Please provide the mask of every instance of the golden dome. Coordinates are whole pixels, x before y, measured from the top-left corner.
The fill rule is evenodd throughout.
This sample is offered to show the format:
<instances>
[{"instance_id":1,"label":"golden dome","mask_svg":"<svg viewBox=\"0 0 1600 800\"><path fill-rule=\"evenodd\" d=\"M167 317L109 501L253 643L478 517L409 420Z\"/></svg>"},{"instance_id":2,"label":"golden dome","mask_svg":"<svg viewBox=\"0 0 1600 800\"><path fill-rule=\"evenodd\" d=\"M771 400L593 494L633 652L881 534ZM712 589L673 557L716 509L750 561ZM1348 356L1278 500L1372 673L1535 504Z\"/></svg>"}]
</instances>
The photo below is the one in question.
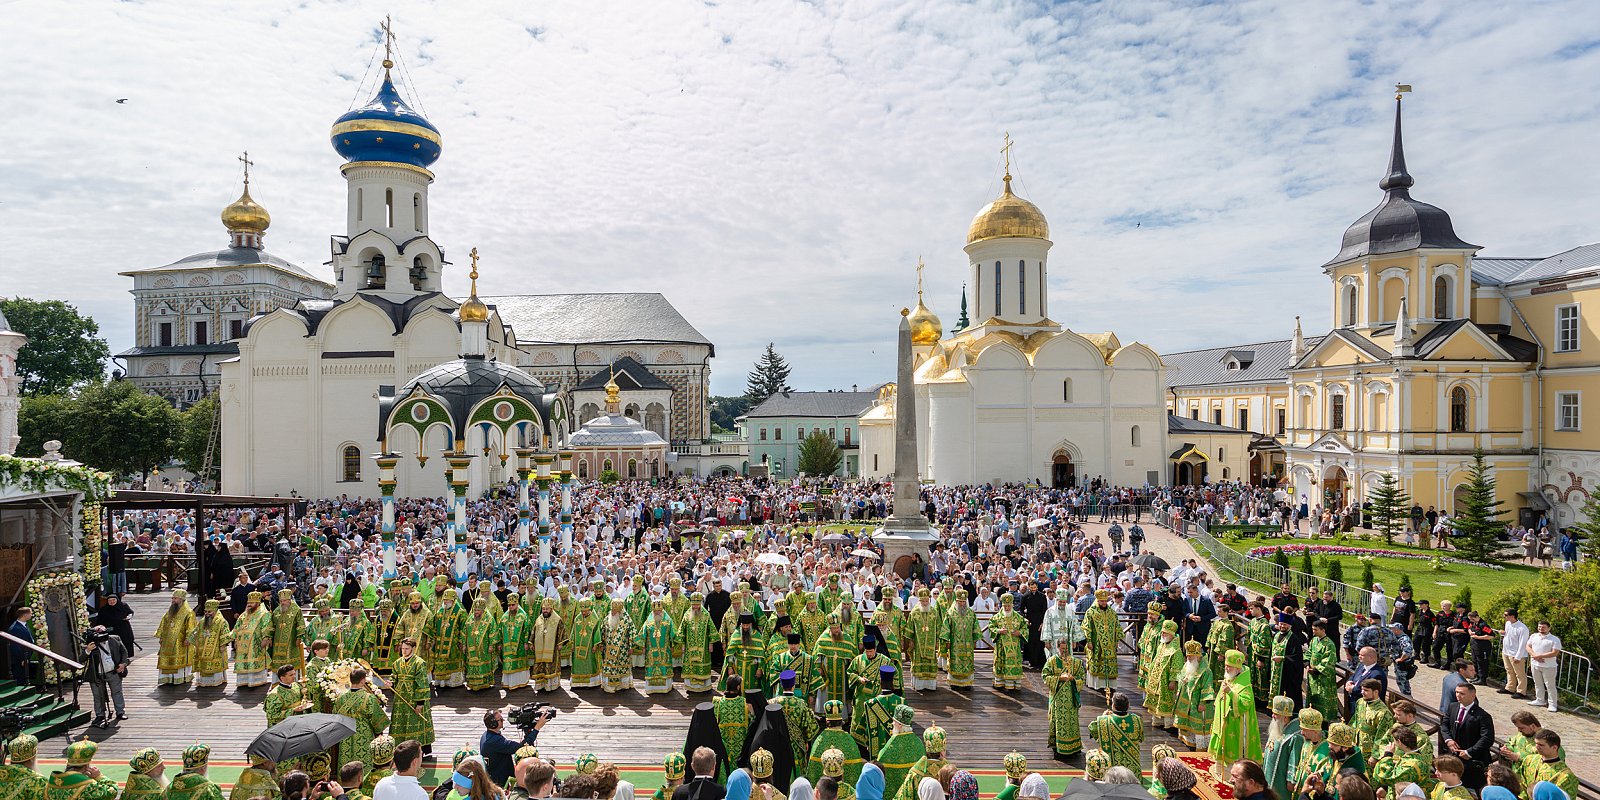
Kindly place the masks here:
<instances>
[{"instance_id":1,"label":"golden dome","mask_svg":"<svg viewBox=\"0 0 1600 800\"><path fill-rule=\"evenodd\" d=\"M270 225L270 216L264 208L253 200L248 190L247 182L240 197L221 211L221 220L229 232L263 233Z\"/></svg>"},{"instance_id":2,"label":"golden dome","mask_svg":"<svg viewBox=\"0 0 1600 800\"><path fill-rule=\"evenodd\" d=\"M1039 208L1031 202L1015 195L1011 189L1011 177L1009 173L1004 178L1003 194L980 210L969 227L968 244L993 238L1008 237L1022 237L1048 239L1049 235L1048 223Z\"/></svg>"},{"instance_id":3,"label":"golden dome","mask_svg":"<svg viewBox=\"0 0 1600 800\"><path fill-rule=\"evenodd\" d=\"M475 246L470 252L472 267L469 276L471 283L470 297L462 303L459 309L459 318L461 322L487 322L489 318L489 311L486 305L476 296L476 281L479 276L477 267L478 255L477 249Z\"/></svg>"},{"instance_id":4,"label":"golden dome","mask_svg":"<svg viewBox=\"0 0 1600 800\"><path fill-rule=\"evenodd\" d=\"M929 309L925 306L919 294L919 302L909 315L912 343L919 346L934 345L938 343L942 335L942 325L940 319Z\"/></svg>"}]
</instances>

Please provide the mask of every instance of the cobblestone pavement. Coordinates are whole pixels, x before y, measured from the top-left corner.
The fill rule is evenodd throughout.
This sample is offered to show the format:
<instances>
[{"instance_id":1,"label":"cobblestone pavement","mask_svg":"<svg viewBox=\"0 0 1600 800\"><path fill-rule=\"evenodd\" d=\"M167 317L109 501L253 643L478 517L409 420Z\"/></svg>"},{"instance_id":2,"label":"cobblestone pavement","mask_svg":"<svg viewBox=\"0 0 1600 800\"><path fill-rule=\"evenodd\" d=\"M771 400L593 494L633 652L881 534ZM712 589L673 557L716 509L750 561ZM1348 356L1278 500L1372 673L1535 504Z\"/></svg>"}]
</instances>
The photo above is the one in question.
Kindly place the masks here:
<instances>
[{"instance_id":1,"label":"cobblestone pavement","mask_svg":"<svg viewBox=\"0 0 1600 800\"><path fill-rule=\"evenodd\" d=\"M1497 737L1505 738L1516 732L1509 720L1516 711L1532 710L1544 725L1557 731L1567 752L1569 765L1579 777L1592 781L1600 779L1600 722L1563 711L1552 713L1498 693L1491 687L1485 687L1479 691L1479 702L1493 717ZM1172 565L1189 558L1199 559L1209 572L1225 583L1233 576L1210 567L1209 562L1188 541L1169 530L1154 524L1146 517L1141 523L1145 529L1147 538L1142 549L1155 553ZM1444 672L1424 666L1411 681L1414 701L1438 710ZM1104 533L1109 524L1090 522L1083 527L1092 535L1099 535L1109 546L1109 539Z\"/></svg>"}]
</instances>

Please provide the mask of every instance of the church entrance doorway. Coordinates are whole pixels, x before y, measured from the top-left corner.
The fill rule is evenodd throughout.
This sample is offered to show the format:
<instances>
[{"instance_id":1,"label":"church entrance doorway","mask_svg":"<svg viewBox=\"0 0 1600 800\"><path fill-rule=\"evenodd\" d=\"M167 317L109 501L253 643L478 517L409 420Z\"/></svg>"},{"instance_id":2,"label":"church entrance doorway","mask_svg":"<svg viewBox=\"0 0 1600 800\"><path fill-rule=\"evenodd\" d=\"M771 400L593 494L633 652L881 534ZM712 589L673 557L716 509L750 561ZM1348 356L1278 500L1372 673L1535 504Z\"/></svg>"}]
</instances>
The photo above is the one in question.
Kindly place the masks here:
<instances>
[{"instance_id":1,"label":"church entrance doorway","mask_svg":"<svg viewBox=\"0 0 1600 800\"><path fill-rule=\"evenodd\" d=\"M1069 488L1075 486L1075 466L1072 462L1070 455L1063 451L1057 451L1052 460L1052 487L1058 489Z\"/></svg>"},{"instance_id":2,"label":"church entrance doorway","mask_svg":"<svg viewBox=\"0 0 1600 800\"><path fill-rule=\"evenodd\" d=\"M1344 470L1340 466L1332 465L1325 470L1323 476L1323 503L1325 508L1342 508L1347 501L1348 481Z\"/></svg>"}]
</instances>

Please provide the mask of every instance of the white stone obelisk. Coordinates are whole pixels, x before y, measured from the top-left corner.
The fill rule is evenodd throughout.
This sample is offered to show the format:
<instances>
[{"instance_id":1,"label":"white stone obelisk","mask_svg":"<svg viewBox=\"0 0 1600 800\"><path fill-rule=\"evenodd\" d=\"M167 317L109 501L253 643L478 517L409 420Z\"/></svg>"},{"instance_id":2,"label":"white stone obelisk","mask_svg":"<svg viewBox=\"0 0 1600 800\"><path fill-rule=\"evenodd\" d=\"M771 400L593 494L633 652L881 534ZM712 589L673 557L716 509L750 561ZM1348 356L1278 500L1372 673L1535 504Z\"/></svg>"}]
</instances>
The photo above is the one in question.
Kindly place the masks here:
<instances>
[{"instance_id":1,"label":"white stone obelisk","mask_svg":"<svg viewBox=\"0 0 1600 800\"><path fill-rule=\"evenodd\" d=\"M893 511L882 530L874 536L884 549L886 567L895 568L899 559L918 553L926 564L929 560L930 546L937 539L923 515L920 497L916 409L913 372L913 348L908 309L902 309L898 332L895 420L894 494Z\"/></svg>"}]
</instances>

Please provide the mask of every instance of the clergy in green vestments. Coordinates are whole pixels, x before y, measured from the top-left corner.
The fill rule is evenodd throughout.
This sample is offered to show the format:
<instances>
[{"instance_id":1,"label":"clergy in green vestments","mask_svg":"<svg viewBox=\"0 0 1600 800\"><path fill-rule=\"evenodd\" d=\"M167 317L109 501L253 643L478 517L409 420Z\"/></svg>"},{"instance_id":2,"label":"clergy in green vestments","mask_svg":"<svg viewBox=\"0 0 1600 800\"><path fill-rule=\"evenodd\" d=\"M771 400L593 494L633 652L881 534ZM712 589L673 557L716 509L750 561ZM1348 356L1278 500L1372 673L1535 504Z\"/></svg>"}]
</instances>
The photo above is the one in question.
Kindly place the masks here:
<instances>
[{"instance_id":1,"label":"clergy in green vestments","mask_svg":"<svg viewBox=\"0 0 1600 800\"><path fill-rule=\"evenodd\" d=\"M1102 751L1110 758L1112 766L1125 766L1136 774L1142 774L1140 749L1144 738L1143 722L1139 716L1129 712L1129 702L1127 696L1119 692L1113 695L1111 709L1090 722L1089 735L1100 743Z\"/></svg>"},{"instance_id":2,"label":"clergy in green vestments","mask_svg":"<svg viewBox=\"0 0 1600 800\"><path fill-rule=\"evenodd\" d=\"M367 660L376 667L374 651L377 643L377 635L376 626L366 615L363 601L359 596L352 599L348 612L341 625L335 632L338 650L342 658Z\"/></svg>"},{"instance_id":3,"label":"clergy in green vestments","mask_svg":"<svg viewBox=\"0 0 1600 800\"><path fill-rule=\"evenodd\" d=\"M340 763L359 761L366 765L372 763L370 748L374 738L385 730L389 721L379 697L368 685L368 672L358 667L350 672L350 687L333 701L333 713L345 716L355 722L356 731L339 743L338 750Z\"/></svg>"},{"instance_id":4,"label":"clergy in green vestments","mask_svg":"<svg viewBox=\"0 0 1600 800\"><path fill-rule=\"evenodd\" d=\"M1048 717L1047 742L1055 756L1069 756L1082 751L1079 717L1080 686L1085 670L1083 662L1072 654L1072 642L1066 638L1056 641L1057 651L1046 661L1041 672L1048 699Z\"/></svg>"},{"instance_id":5,"label":"clergy in green vestments","mask_svg":"<svg viewBox=\"0 0 1600 800\"><path fill-rule=\"evenodd\" d=\"M1312 718L1295 714L1293 699L1283 696L1273 698L1270 705L1272 719L1267 740L1264 744L1262 765L1270 786L1283 798L1292 797L1288 793L1296 764L1305 740L1301 732L1303 725ZM1317 726L1321 725L1320 714L1313 709Z\"/></svg>"},{"instance_id":6,"label":"clergy in green vestments","mask_svg":"<svg viewBox=\"0 0 1600 800\"><path fill-rule=\"evenodd\" d=\"M726 644L722 675L722 688L727 688L729 678L735 675L739 676L743 685L755 690L761 689L765 665L766 644L765 637L754 629L756 620L751 614L739 614L736 631Z\"/></svg>"},{"instance_id":7,"label":"clergy in green vestments","mask_svg":"<svg viewBox=\"0 0 1600 800\"><path fill-rule=\"evenodd\" d=\"M1320 618L1311 623L1312 636L1305 650L1305 659L1307 671L1306 682L1306 705L1316 708L1322 715L1324 720L1338 719L1340 704L1337 688L1337 646L1327 634L1327 623Z\"/></svg>"},{"instance_id":8,"label":"clergy in green vestments","mask_svg":"<svg viewBox=\"0 0 1600 800\"><path fill-rule=\"evenodd\" d=\"M849 728L864 754L876 754L888 740L894 710L903 702L900 696L895 694L894 679L898 671L893 664L885 662L878 667L879 693L866 699L858 697ZM858 662L867 655L857 656Z\"/></svg>"},{"instance_id":9,"label":"clergy in green vestments","mask_svg":"<svg viewBox=\"0 0 1600 800\"><path fill-rule=\"evenodd\" d=\"M911 656L911 668L913 688L920 691L937 689L938 658L942 636L939 612L931 603L929 590L925 587L917 589L916 604L907 615L906 626L907 634L906 647Z\"/></svg>"},{"instance_id":10,"label":"clergy in green vestments","mask_svg":"<svg viewBox=\"0 0 1600 800\"><path fill-rule=\"evenodd\" d=\"M687 691L692 693L710 691L714 686L711 656L711 649L717 635L714 625L704 606L704 594L696 590L690 595L689 604L675 633L682 656L681 675Z\"/></svg>"},{"instance_id":11,"label":"clergy in green vestments","mask_svg":"<svg viewBox=\"0 0 1600 800\"><path fill-rule=\"evenodd\" d=\"M980 634L980 625L976 615L970 607L966 591L957 591L955 601L941 623L941 643L943 651L947 653L947 676L949 685L953 688L965 688L973 686L976 644Z\"/></svg>"},{"instance_id":12,"label":"clergy in green vestments","mask_svg":"<svg viewBox=\"0 0 1600 800\"><path fill-rule=\"evenodd\" d=\"M785 671L793 672L797 683L801 687L810 687L814 678L815 669L813 657L801 649L803 638L801 634L792 630L784 635L783 649L769 657L764 674L771 683L770 696L777 697L784 693L781 687L781 676ZM773 643L778 644L776 635Z\"/></svg>"},{"instance_id":13,"label":"clergy in green vestments","mask_svg":"<svg viewBox=\"0 0 1600 800\"><path fill-rule=\"evenodd\" d=\"M1116 611L1109 606L1110 590L1100 589L1095 592L1095 602L1084 615L1082 626L1086 639L1087 671L1087 686L1103 690L1109 693L1114 690L1117 673L1117 645L1123 640L1123 630Z\"/></svg>"},{"instance_id":14,"label":"clergy in green vestments","mask_svg":"<svg viewBox=\"0 0 1600 800\"><path fill-rule=\"evenodd\" d=\"M406 638L399 644L399 656L394 660L391 681L392 692L390 734L397 741L413 739L424 745L432 745L434 741L434 727L431 712L431 693L429 681L429 667L424 659L416 654L417 647L414 639Z\"/></svg>"},{"instance_id":15,"label":"clergy in green vestments","mask_svg":"<svg viewBox=\"0 0 1600 800\"><path fill-rule=\"evenodd\" d=\"M825 728L818 733L812 744L805 767L805 774L808 780L817 781L822 777L822 756L829 750L838 749L845 757L845 777L852 786L859 776L863 761L857 741L844 729L844 704L837 700L829 700L824 705ZM796 765L797 771L801 765Z\"/></svg>"},{"instance_id":16,"label":"clergy in green vestments","mask_svg":"<svg viewBox=\"0 0 1600 800\"><path fill-rule=\"evenodd\" d=\"M1179 740L1192 750L1205 751L1208 745L1211 731L1216 684L1210 667L1210 662L1202 653L1202 647L1199 641L1192 639L1184 644L1185 662L1177 677L1176 692L1176 724Z\"/></svg>"},{"instance_id":17,"label":"clergy in green vestments","mask_svg":"<svg viewBox=\"0 0 1600 800\"><path fill-rule=\"evenodd\" d=\"M911 706L902 704L894 709L891 733L874 760L885 774L884 798L895 798L910 769L926 756L923 738L913 731L915 713Z\"/></svg>"},{"instance_id":18,"label":"clergy in green vestments","mask_svg":"<svg viewBox=\"0 0 1600 800\"><path fill-rule=\"evenodd\" d=\"M1365 679L1360 686L1361 696L1356 705L1356 713L1351 723L1358 733L1358 744L1364 758L1369 763L1373 760L1378 749L1378 743L1386 737L1395 723L1395 718L1390 708L1381 696L1383 685L1375 679Z\"/></svg>"},{"instance_id":19,"label":"clergy in green vestments","mask_svg":"<svg viewBox=\"0 0 1600 800\"><path fill-rule=\"evenodd\" d=\"M465 685L465 667L464 630L466 619L454 590L446 588L442 604L429 616L426 637L428 648L428 661L433 671L434 680L445 687L457 687Z\"/></svg>"},{"instance_id":20,"label":"clergy in green vestments","mask_svg":"<svg viewBox=\"0 0 1600 800\"><path fill-rule=\"evenodd\" d=\"M508 692L529 685L533 661L530 645L532 620L522 606L520 593L510 593L507 598L507 605L500 619L501 651L501 684ZM556 654L553 650L549 655L551 664L556 664ZM556 675L559 680L559 666L555 666Z\"/></svg>"},{"instance_id":21,"label":"clergy in green vestments","mask_svg":"<svg viewBox=\"0 0 1600 800\"><path fill-rule=\"evenodd\" d=\"M183 770L169 782L163 795L164 800L224 800L219 786L207 778L210 749L206 744L194 744L183 751Z\"/></svg>"},{"instance_id":22,"label":"clergy in green vestments","mask_svg":"<svg viewBox=\"0 0 1600 800\"><path fill-rule=\"evenodd\" d=\"M946 765L945 754L947 744L946 731L938 726L931 726L923 731L924 756L916 760L901 780L892 800L919 800L919 787L923 778L932 777L937 778L942 768ZM886 792L885 799L891 800Z\"/></svg>"},{"instance_id":23,"label":"clergy in green vestments","mask_svg":"<svg viewBox=\"0 0 1600 800\"><path fill-rule=\"evenodd\" d=\"M1366 770L1366 763L1361 754L1356 731L1349 724L1333 723L1328 726L1326 741L1312 751L1309 756L1303 755L1297 770L1301 777L1296 790L1303 792L1312 790L1309 782L1313 776L1337 800L1336 777L1345 769L1353 769L1364 774Z\"/></svg>"},{"instance_id":24,"label":"clergy in green vestments","mask_svg":"<svg viewBox=\"0 0 1600 800\"><path fill-rule=\"evenodd\" d=\"M494 687L495 674L502 660L502 637L499 623L489 612L488 604L480 598L473 605L464 627L462 640L465 669L465 686L470 691L479 691Z\"/></svg>"},{"instance_id":25,"label":"clergy in green vestments","mask_svg":"<svg viewBox=\"0 0 1600 800\"><path fill-rule=\"evenodd\" d=\"M674 672L672 654L672 646L675 639L674 631L664 603L660 599L653 601L650 616L638 632L638 649L643 650L645 687L645 695L670 692Z\"/></svg>"},{"instance_id":26,"label":"clergy in green vestments","mask_svg":"<svg viewBox=\"0 0 1600 800\"><path fill-rule=\"evenodd\" d=\"M630 618L625 611L624 600L612 600L610 612L601 625L600 634L602 648L601 669L604 690L609 693L632 689L633 653L636 647L636 637Z\"/></svg>"},{"instance_id":27,"label":"clergy in green vestments","mask_svg":"<svg viewBox=\"0 0 1600 800\"><path fill-rule=\"evenodd\" d=\"M220 601L213 599L206 601L203 615L189 636L194 655L195 686L200 687L225 686L228 663L228 647L233 634L226 620L220 615Z\"/></svg>"},{"instance_id":28,"label":"clergy in green vestments","mask_svg":"<svg viewBox=\"0 0 1600 800\"><path fill-rule=\"evenodd\" d=\"M787 725L795 768L799 770L806 764L812 743L819 731L816 715L801 694L803 684L793 670L785 670L779 674L780 694L776 699L782 709Z\"/></svg>"},{"instance_id":29,"label":"clergy in green vestments","mask_svg":"<svg viewBox=\"0 0 1600 800\"><path fill-rule=\"evenodd\" d=\"M578 603L576 618L572 622L570 637L572 648L570 671L570 684L573 689L598 686L601 682L600 671L603 654L603 638L602 617L596 614L592 603Z\"/></svg>"},{"instance_id":30,"label":"clergy in green vestments","mask_svg":"<svg viewBox=\"0 0 1600 800\"><path fill-rule=\"evenodd\" d=\"M1243 759L1259 762L1261 757L1260 733L1251 670L1246 667L1244 654L1236 649L1225 653L1225 672L1217 690L1211 734L1208 750L1214 760L1213 773L1220 779L1234 762Z\"/></svg>"},{"instance_id":31,"label":"clergy in green vestments","mask_svg":"<svg viewBox=\"0 0 1600 800\"><path fill-rule=\"evenodd\" d=\"M852 709L858 708L880 692L880 668L891 663L889 659L880 652L878 640L868 634L862 641L863 652L852 660L850 671L851 694L850 701ZM856 718L852 712L851 719Z\"/></svg>"},{"instance_id":32,"label":"clergy in green vestments","mask_svg":"<svg viewBox=\"0 0 1600 800\"><path fill-rule=\"evenodd\" d=\"M331 600L324 595L314 601L315 616L305 624L302 636L304 645L309 648L312 643L318 640L328 641L330 645L329 660L337 660L341 657L336 632L342 626L342 619L332 613Z\"/></svg>"},{"instance_id":33,"label":"clergy in green vestments","mask_svg":"<svg viewBox=\"0 0 1600 800\"><path fill-rule=\"evenodd\" d=\"M236 685L241 688L267 685L272 682L272 668L270 657L272 629L270 615L262 606L263 594L257 590L248 593L246 609L236 620L233 631L234 668Z\"/></svg>"},{"instance_id":34,"label":"clergy in green vestments","mask_svg":"<svg viewBox=\"0 0 1600 800\"><path fill-rule=\"evenodd\" d=\"M838 700L842 709L850 696L849 670L856 653L855 642L847 640L838 619L830 619L828 630L818 640L814 652L816 659L817 671L812 688L815 708L821 709L828 700Z\"/></svg>"},{"instance_id":35,"label":"clergy in green vestments","mask_svg":"<svg viewBox=\"0 0 1600 800\"><path fill-rule=\"evenodd\" d=\"M1147 678L1145 705L1152 715L1152 724L1157 727L1175 728L1176 690L1177 677L1185 661L1178 641L1176 621L1167 620L1162 623L1160 638L1153 655Z\"/></svg>"},{"instance_id":36,"label":"clergy in green vestments","mask_svg":"<svg viewBox=\"0 0 1600 800\"><path fill-rule=\"evenodd\" d=\"M993 684L996 689L1021 689L1024 645L1030 629L1027 620L1014 609L1014 597L1010 592L1001 596L1001 610L991 617L989 625L989 634L994 645Z\"/></svg>"}]
</instances>

